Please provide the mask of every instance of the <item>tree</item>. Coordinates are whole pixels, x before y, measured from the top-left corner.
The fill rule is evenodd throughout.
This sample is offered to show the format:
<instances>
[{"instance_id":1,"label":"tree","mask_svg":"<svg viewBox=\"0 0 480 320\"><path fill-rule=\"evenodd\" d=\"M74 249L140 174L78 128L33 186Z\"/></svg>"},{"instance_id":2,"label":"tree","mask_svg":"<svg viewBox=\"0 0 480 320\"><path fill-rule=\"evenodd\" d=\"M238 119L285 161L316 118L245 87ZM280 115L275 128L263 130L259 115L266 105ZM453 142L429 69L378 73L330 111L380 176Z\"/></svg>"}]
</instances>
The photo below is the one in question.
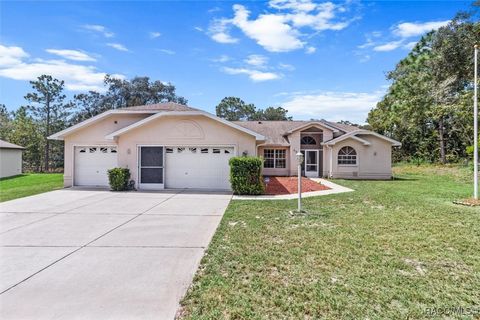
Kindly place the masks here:
<instances>
[{"instance_id":1,"label":"tree","mask_svg":"<svg viewBox=\"0 0 480 320\"><path fill-rule=\"evenodd\" d=\"M287 110L282 107L269 107L264 110L259 110L254 114L252 119L249 120L251 120L275 121L283 121L292 120L292 117L287 116L288 110Z\"/></svg>"},{"instance_id":2,"label":"tree","mask_svg":"<svg viewBox=\"0 0 480 320\"><path fill-rule=\"evenodd\" d=\"M11 115L4 104L0 104L0 139L4 140L8 140L8 135L11 130Z\"/></svg>"},{"instance_id":3,"label":"tree","mask_svg":"<svg viewBox=\"0 0 480 320\"><path fill-rule=\"evenodd\" d=\"M106 99L104 95L94 91L90 91L87 93L83 93L75 95L73 101L76 111L74 115L71 120L73 124L75 124L90 118L106 111L112 108L111 104L106 103Z\"/></svg>"},{"instance_id":4,"label":"tree","mask_svg":"<svg viewBox=\"0 0 480 320\"><path fill-rule=\"evenodd\" d=\"M30 104L26 108L31 111L41 130L44 144L45 146L43 163L44 165L44 170L48 172L50 168L51 153L50 146L51 144L47 137L52 133L59 131L65 128L67 123L69 112L70 104L65 104L64 101L66 97L63 93L64 87L64 81L55 79L48 75L42 75L35 81L30 81L32 87L35 91L26 95L25 98ZM54 158L57 162L63 158L62 154L59 159L57 155Z\"/></svg>"},{"instance_id":5,"label":"tree","mask_svg":"<svg viewBox=\"0 0 480 320\"><path fill-rule=\"evenodd\" d=\"M239 98L235 97L224 97L221 101L216 107L216 115L229 121L250 120L255 116L256 112L255 106L252 104L247 104Z\"/></svg>"}]
</instances>

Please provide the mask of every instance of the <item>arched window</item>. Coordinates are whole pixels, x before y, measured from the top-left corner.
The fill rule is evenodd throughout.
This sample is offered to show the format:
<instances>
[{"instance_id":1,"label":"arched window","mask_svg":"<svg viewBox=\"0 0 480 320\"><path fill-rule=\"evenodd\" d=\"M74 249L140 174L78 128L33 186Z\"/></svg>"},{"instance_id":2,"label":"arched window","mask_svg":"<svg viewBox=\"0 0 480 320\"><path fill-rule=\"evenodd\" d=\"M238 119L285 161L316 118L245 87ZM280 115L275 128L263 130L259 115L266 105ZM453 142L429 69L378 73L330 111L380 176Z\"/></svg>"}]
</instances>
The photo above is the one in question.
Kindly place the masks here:
<instances>
[{"instance_id":1,"label":"arched window","mask_svg":"<svg viewBox=\"0 0 480 320\"><path fill-rule=\"evenodd\" d=\"M301 138L301 144L304 145L315 145L317 144L315 139L313 137L309 136L305 136Z\"/></svg>"},{"instance_id":2,"label":"arched window","mask_svg":"<svg viewBox=\"0 0 480 320\"><path fill-rule=\"evenodd\" d=\"M356 165L357 163L357 154L354 148L353 148L349 146L345 146L340 149L338 153L338 164L341 165Z\"/></svg>"}]
</instances>

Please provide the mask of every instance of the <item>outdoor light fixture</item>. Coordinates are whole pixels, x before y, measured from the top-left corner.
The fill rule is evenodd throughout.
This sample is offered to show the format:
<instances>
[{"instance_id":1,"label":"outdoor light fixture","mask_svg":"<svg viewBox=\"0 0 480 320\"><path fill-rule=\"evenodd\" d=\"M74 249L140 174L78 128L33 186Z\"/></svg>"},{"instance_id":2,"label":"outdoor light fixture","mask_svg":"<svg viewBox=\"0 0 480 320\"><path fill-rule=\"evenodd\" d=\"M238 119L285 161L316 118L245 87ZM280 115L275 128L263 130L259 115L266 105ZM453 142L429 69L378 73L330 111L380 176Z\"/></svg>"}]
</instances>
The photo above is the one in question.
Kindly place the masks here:
<instances>
[{"instance_id":1,"label":"outdoor light fixture","mask_svg":"<svg viewBox=\"0 0 480 320\"><path fill-rule=\"evenodd\" d=\"M296 155L297 162L298 166L298 205L298 211L299 213L302 212L301 203L301 192L302 194L301 185L301 167L304 160L304 155L299 151Z\"/></svg>"}]
</instances>

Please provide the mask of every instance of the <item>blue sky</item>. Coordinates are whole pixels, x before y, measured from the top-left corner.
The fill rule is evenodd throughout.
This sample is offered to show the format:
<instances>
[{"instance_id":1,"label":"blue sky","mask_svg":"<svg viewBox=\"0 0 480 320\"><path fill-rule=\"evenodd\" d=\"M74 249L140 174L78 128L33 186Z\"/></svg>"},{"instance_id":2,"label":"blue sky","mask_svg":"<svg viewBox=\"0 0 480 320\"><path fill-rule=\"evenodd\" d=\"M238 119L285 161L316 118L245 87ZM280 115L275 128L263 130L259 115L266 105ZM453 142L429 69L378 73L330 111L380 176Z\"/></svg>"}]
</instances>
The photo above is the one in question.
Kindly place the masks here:
<instances>
[{"instance_id":1,"label":"blue sky","mask_svg":"<svg viewBox=\"0 0 480 320\"><path fill-rule=\"evenodd\" d=\"M154 1L120 2L108 1L49 2L3 1L0 5L0 101L13 111L25 102L23 97L30 89L28 81L45 72L66 81L69 96L87 90L102 90L102 78L107 73L126 78L142 76L173 83L177 88L178 94L187 98L190 105L213 113L216 105L224 96L236 96L259 107L284 106L295 119L323 118L336 121L344 119L363 124L368 112L382 96L388 84L384 76L409 50L422 33L445 24L460 10L467 10L471 2L445 1L320 2L307 0L272 0L268 2L247 1Z\"/></svg>"}]
</instances>

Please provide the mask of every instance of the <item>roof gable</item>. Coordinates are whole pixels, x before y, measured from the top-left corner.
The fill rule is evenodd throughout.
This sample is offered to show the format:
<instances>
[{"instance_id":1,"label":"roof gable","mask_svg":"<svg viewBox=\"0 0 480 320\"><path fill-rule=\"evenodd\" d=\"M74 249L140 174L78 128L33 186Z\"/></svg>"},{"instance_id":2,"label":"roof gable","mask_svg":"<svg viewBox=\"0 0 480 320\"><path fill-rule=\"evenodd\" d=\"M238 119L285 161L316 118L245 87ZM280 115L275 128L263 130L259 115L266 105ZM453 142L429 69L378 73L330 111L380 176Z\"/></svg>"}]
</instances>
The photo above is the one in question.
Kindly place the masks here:
<instances>
[{"instance_id":1,"label":"roof gable","mask_svg":"<svg viewBox=\"0 0 480 320\"><path fill-rule=\"evenodd\" d=\"M382 135L372 131L360 129L348 133L346 134L331 140L324 143L322 144L329 146L335 145L337 143L341 141L343 141L350 138L354 139L363 143L367 146L371 143L365 140L357 136L358 135L371 135L375 136L392 144L392 146L400 147L401 143L395 140ZM367 142L367 144L366 144L363 142Z\"/></svg>"}]
</instances>

